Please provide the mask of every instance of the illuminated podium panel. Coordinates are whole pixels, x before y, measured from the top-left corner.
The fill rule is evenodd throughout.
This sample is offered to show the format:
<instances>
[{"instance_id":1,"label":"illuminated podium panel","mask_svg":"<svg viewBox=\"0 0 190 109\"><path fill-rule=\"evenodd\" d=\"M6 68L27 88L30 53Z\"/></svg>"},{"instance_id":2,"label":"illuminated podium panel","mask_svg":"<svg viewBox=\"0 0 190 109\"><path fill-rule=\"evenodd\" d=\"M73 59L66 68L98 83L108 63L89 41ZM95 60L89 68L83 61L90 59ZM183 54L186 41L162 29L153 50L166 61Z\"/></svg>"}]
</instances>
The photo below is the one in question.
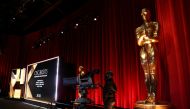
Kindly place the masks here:
<instances>
[{"instance_id":1,"label":"illuminated podium panel","mask_svg":"<svg viewBox=\"0 0 190 109\"><path fill-rule=\"evenodd\" d=\"M15 89L14 94L14 98L20 99L21 95L21 89Z\"/></svg>"},{"instance_id":2,"label":"illuminated podium panel","mask_svg":"<svg viewBox=\"0 0 190 109\"><path fill-rule=\"evenodd\" d=\"M10 85L9 94L9 98L14 98L19 99L24 97L24 91L25 77L26 69L24 68L22 69L18 68L16 69L12 69L11 76Z\"/></svg>"},{"instance_id":3,"label":"illuminated podium panel","mask_svg":"<svg viewBox=\"0 0 190 109\"><path fill-rule=\"evenodd\" d=\"M74 64L64 62L63 59L57 56L52 58L41 61L31 64L30 63L27 67L26 77L25 92L25 99L30 102L44 104L55 104L68 102L75 99L76 92L75 85L71 85L67 86L63 85L63 78L67 78L74 77L76 72L76 69Z\"/></svg>"},{"instance_id":4,"label":"illuminated podium panel","mask_svg":"<svg viewBox=\"0 0 190 109\"><path fill-rule=\"evenodd\" d=\"M55 103L57 99L58 80L59 64L59 57L55 57L46 60L34 63L27 66L26 80L25 91L25 99L38 102L45 103Z\"/></svg>"}]
</instances>

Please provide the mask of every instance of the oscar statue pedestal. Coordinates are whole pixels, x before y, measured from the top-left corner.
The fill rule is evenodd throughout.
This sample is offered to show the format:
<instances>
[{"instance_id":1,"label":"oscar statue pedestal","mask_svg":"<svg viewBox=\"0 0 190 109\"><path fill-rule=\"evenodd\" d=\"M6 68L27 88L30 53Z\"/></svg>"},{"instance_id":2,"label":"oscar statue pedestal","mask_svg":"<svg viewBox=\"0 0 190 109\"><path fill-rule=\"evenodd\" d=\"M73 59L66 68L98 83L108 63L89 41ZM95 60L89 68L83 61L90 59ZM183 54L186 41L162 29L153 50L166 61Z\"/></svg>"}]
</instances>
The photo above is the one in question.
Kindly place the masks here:
<instances>
[{"instance_id":1,"label":"oscar statue pedestal","mask_svg":"<svg viewBox=\"0 0 190 109\"><path fill-rule=\"evenodd\" d=\"M139 103L139 101L135 104L135 108L133 109L171 109L171 105L170 105L167 103L160 103L162 102L153 104L146 104L142 102L144 101L140 101Z\"/></svg>"}]
</instances>

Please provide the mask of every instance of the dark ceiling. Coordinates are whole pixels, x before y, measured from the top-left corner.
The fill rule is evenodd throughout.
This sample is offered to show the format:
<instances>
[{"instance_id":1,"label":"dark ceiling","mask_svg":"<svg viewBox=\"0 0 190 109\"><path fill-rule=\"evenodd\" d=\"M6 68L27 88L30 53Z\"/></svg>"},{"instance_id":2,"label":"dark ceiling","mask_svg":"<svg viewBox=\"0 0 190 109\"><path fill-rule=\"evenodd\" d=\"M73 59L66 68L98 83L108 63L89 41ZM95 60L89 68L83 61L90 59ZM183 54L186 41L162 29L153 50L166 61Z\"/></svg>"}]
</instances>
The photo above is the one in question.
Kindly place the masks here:
<instances>
[{"instance_id":1,"label":"dark ceiling","mask_svg":"<svg viewBox=\"0 0 190 109\"><path fill-rule=\"evenodd\" d=\"M81 7L85 4L89 2L91 0L2 0L0 4L0 33L3 34L10 34L23 35L29 33L29 32L38 30L44 27L46 27L62 19L75 11Z\"/></svg>"}]
</instances>

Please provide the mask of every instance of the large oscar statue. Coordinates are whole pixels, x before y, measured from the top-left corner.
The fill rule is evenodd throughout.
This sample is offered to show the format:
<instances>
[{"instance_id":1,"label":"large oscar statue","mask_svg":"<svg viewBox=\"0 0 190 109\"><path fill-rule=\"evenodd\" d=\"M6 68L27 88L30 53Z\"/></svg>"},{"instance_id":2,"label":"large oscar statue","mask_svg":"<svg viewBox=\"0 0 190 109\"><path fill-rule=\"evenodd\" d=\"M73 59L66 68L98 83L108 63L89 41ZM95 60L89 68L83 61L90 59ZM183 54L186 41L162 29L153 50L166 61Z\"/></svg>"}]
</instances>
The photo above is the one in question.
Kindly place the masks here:
<instances>
[{"instance_id":1,"label":"large oscar statue","mask_svg":"<svg viewBox=\"0 0 190 109\"><path fill-rule=\"evenodd\" d=\"M156 58L157 56L156 45L155 45L158 41L158 31L159 27L158 22L151 21L150 16L150 12L149 10L144 8L145 9L142 9L141 15L144 22L140 27L136 28L136 32L137 44L141 47L140 52L140 59L142 67L144 71L145 78L145 82L148 93L147 98L145 101L147 103L155 104L155 99L157 87L156 69Z\"/></svg>"}]
</instances>

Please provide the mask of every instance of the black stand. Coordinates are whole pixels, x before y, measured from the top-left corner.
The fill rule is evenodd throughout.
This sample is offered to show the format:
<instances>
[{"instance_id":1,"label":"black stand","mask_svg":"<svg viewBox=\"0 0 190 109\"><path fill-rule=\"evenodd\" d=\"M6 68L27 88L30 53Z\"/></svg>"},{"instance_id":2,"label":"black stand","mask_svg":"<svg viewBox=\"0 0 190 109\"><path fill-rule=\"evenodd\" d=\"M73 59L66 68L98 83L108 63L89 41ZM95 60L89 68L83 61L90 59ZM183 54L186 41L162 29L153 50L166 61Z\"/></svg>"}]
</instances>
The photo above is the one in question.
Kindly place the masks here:
<instances>
[{"instance_id":1,"label":"black stand","mask_svg":"<svg viewBox=\"0 0 190 109\"><path fill-rule=\"evenodd\" d=\"M86 109L86 105L93 103L92 102L92 100L88 98L87 97L87 89L85 88L81 88L80 87L79 92L81 95L81 97L80 97L73 102L73 109Z\"/></svg>"}]
</instances>

